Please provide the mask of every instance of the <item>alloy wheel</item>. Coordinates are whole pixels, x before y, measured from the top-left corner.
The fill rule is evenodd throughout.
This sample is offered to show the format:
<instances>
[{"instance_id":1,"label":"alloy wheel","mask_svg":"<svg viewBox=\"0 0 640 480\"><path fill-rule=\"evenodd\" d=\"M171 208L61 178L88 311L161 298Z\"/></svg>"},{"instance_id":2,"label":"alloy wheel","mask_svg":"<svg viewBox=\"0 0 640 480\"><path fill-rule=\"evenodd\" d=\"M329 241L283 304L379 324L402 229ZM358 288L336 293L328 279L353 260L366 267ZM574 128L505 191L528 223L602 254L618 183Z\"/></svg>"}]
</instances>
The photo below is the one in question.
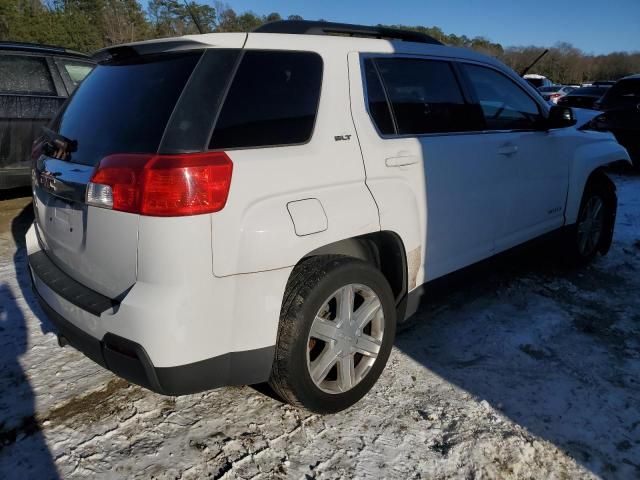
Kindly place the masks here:
<instances>
[{"instance_id":1,"label":"alloy wheel","mask_svg":"<svg viewBox=\"0 0 640 480\"><path fill-rule=\"evenodd\" d=\"M591 196L586 204L580 221L578 225L578 236L577 234L578 247L580 254L586 257L594 253L598 246L602 237L604 225L604 203L601 197L597 196Z\"/></svg>"},{"instance_id":2,"label":"alloy wheel","mask_svg":"<svg viewBox=\"0 0 640 480\"><path fill-rule=\"evenodd\" d=\"M317 313L311 327L307 344L307 367L312 380L316 386L324 392L334 394L343 393L352 389L366 377L378 357L382 344L384 332L384 314L380 300L373 290L362 284L350 284L340 288L327 299Z\"/></svg>"}]
</instances>

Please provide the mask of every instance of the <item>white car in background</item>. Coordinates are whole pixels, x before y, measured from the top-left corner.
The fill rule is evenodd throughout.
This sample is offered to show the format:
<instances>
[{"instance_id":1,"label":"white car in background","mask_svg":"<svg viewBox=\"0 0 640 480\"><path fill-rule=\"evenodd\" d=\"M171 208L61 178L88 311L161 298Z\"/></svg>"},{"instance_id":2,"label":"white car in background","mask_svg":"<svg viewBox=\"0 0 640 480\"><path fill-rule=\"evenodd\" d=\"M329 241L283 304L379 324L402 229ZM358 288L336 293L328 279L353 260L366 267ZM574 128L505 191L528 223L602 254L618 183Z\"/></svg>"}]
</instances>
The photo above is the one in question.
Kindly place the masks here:
<instances>
[{"instance_id":1,"label":"white car in background","mask_svg":"<svg viewBox=\"0 0 640 480\"><path fill-rule=\"evenodd\" d=\"M545 76L537 74L525 74L523 77L527 82L535 88L545 87L554 85L550 79Z\"/></svg>"},{"instance_id":2,"label":"white car in background","mask_svg":"<svg viewBox=\"0 0 640 480\"><path fill-rule=\"evenodd\" d=\"M554 85L552 86L541 87L537 89L541 94L544 100L556 104L560 98L570 93L576 89L574 87L559 85Z\"/></svg>"},{"instance_id":3,"label":"white car in background","mask_svg":"<svg viewBox=\"0 0 640 480\"><path fill-rule=\"evenodd\" d=\"M385 367L393 344L396 326L415 312L429 282L542 235L559 232L558 248L577 264L609 251L617 206L616 189L602 167L629 157L610 133L578 130L572 109L547 105L533 87L497 60L469 50L447 47L428 36L399 30L319 22L283 21L261 26L256 32L197 35L110 47L98 54L99 63L35 145L33 179L35 221L26 238L34 289L60 337L118 375L166 395L186 394L223 386L268 382L283 400L324 414L350 407L369 391Z\"/></svg>"}]
</instances>

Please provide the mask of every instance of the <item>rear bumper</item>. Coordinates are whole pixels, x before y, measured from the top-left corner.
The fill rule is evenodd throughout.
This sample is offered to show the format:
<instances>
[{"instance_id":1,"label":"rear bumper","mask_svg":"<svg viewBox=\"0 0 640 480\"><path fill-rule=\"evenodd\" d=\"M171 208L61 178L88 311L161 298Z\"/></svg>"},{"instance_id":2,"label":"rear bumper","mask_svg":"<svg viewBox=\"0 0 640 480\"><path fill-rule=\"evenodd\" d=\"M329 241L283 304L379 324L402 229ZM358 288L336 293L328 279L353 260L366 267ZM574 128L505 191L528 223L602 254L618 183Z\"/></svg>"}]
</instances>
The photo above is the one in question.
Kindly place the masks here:
<instances>
[{"instance_id":1,"label":"rear bumper","mask_svg":"<svg viewBox=\"0 0 640 480\"><path fill-rule=\"evenodd\" d=\"M106 334L102 340L98 340L65 319L48 305L34 288L35 293L41 306L58 331L59 335L64 337L70 345L104 368L131 382L163 395L179 395L195 393L229 385L262 383L268 379L275 347L266 347L262 349L240 352L231 352L227 354L191 364L174 367L154 367L144 347L137 343L111 333ZM259 368L266 365L269 371Z\"/></svg>"},{"instance_id":2,"label":"rear bumper","mask_svg":"<svg viewBox=\"0 0 640 480\"><path fill-rule=\"evenodd\" d=\"M269 378L275 347L271 346L239 351L227 351L219 355L190 363L172 366L156 366L149 355L149 347L144 341L127 338L117 327L118 323L113 321L119 313L126 314L128 310L126 304L129 293L119 300L107 298L75 281L53 263L41 249L30 250L29 261L33 290L43 309L62 337L72 346L103 367L128 380L158 393L168 395L178 395L194 393L228 385L243 385L261 383ZM155 316L156 331L147 336L150 341L157 341L159 328L164 348L184 349L190 334L194 340L201 332L182 332L181 342L170 329L162 330L162 321ZM122 321L129 324L137 322L144 325L152 316L138 310L136 317L126 316ZM216 351L224 350L224 340L220 339L222 345L216 344ZM213 336L210 341L215 344L217 339Z\"/></svg>"}]
</instances>

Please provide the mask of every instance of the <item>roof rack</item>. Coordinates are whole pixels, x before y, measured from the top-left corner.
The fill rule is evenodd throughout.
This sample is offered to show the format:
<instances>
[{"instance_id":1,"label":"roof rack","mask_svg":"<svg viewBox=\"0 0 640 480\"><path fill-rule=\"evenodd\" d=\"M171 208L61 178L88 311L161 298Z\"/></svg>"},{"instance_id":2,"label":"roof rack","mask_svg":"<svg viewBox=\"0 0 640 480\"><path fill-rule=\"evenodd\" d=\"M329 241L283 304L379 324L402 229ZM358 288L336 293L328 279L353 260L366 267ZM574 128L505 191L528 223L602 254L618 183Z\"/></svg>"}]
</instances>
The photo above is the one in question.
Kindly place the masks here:
<instances>
[{"instance_id":1,"label":"roof rack","mask_svg":"<svg viewBox=\"0 0 640 480\"><path fill-rule=\"evenodd\" d=\"M0 41L0 49L5 50L10 50L41 53L57 53L71 56L84 57L89 57L86 54L79 52L67 49L63 47L43 44L23 42L4 41Z\"/></svg>"},{"instance_id":2,"label":"roof rack","mask_svg":"<svg viewBox=\"0 0 640 480\"><path fill-rule=\"evenodd\" d=\"M338 23L317 21L297 20L281 20L268 23L257 28L252 32L261 33L277 33L296 34L319 35L334 35L371 38L396 40L437 45L443 45L443 43L428 35L414 31L383 27L384 26L369 26Z\"/></svg>"}]
</instances>

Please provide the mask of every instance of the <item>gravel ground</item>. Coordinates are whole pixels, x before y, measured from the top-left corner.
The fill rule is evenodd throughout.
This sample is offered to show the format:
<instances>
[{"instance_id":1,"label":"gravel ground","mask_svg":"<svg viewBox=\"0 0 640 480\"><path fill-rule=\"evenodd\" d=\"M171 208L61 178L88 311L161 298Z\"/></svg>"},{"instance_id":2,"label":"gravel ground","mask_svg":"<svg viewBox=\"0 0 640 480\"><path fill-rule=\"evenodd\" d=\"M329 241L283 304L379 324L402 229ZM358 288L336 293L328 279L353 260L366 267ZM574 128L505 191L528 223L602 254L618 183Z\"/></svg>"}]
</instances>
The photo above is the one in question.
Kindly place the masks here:
<instances>
[{"instance_id":1,"label":"gravel ground","mask_svg":"<svg viewBox=\"0 0 640 480\"><path fill-rule=\"evenodd\" d=\"M178 398L159 396L117 378L72 349L58 347L51 326L34 303L27 274L23 235L31 220L28 198L0 201L0 479L97 478L510 478L640 478L640 177L616 176L620 199L616 237L610 254L584 269L569 271L557 265L549 245L503 257L448 285L441 286L400 331L388 367L373 391L351 410L330 416L319 416L284 405L251 387L222 389Z\"/></svg>"}]
</instances>

